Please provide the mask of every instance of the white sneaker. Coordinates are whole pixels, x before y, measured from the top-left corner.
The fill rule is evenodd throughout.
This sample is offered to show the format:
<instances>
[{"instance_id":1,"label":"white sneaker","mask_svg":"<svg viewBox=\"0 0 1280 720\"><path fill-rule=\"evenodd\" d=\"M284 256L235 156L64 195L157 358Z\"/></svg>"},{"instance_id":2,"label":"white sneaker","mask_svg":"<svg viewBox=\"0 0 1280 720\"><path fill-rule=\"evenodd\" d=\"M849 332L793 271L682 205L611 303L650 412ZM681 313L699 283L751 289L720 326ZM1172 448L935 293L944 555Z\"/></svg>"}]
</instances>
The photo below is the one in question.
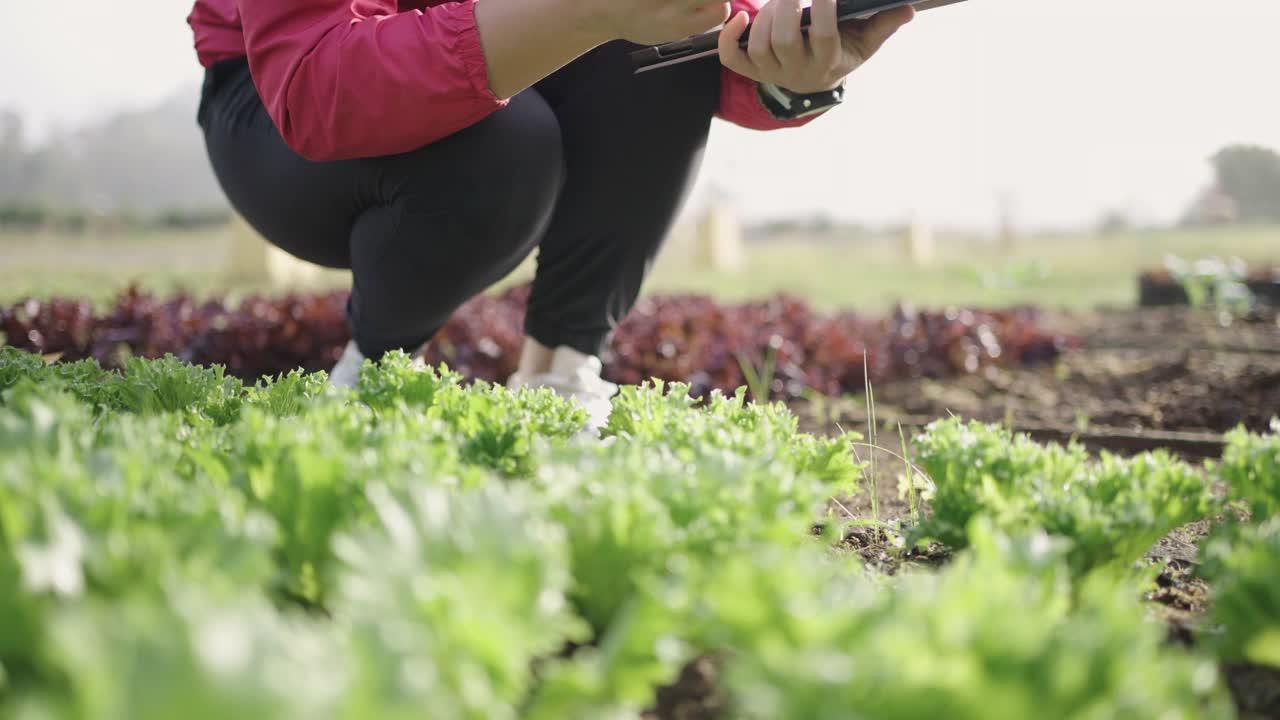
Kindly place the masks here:
<instances>
[{"instance_id":1,"label":"white sneaker","mask_svg":"<svg viewBox=\"0 0 1280 720\"><path fill-rule=\"evenodd\" d=\"M354 341L350 341L346 346L338 362L329 374L329 381L333 386L343 388L354 388L357 384L365 358Z\"/></svg>"},{"instance_id":2,"label":"white sneaker","mask_svg":"<svg viewBox=\"0 0 1280 720\"><path fill-rule=\"evenodd\" d=\"M526 377L518 372L508 380L507 387L513 390L523 387L544 387L567 399L574 401L588 413L588 419L583 432L597 437L607 424L612 410L611 398L619 391L617 386L601 378L602 364L599 358L562 346L553 351L550 370L546 373Z\"/></svg>"},{"instance_id":3,"label":"white sneaker","mask_svg":"<svg viewBox=\"0 0 1280 720\"><path fill-rule=\"evenodd\" d=\"M354 340L348 342L340 359L329 374L329 381L333 386L350 389L356 387L366 357L360 352ZM424 357L426 346L414 354L412 364L413 368L425 369L426 365Z\"/></svg>"}]
</instances>

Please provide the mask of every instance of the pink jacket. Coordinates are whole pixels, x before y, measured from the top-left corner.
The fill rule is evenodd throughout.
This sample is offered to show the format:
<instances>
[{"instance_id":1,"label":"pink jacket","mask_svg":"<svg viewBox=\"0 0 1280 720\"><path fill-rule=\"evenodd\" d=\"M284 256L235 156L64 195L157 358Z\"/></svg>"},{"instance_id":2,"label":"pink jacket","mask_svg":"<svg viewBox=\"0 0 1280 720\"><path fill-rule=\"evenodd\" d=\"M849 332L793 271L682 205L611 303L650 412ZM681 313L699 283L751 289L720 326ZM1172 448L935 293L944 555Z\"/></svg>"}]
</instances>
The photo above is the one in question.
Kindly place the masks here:
<instances>
[{"instance_id":1,"label":"pink jacket","mask_svg":"<svg viewBox=\"0 0 1280 720\"><path fill-rule=\"evenodd\" d=\"M218 0L197 0L188 20L195 33L195 46L201 64L207 67L220 60L248 56L253 78L269 113L286 142L297 152L311 160L333 160L394 154L416 149L471 125L505 105L490 92L486 65L474 17L475 0ZM772 118L759 101L753 82L724 68L719 116L747 128L768 129L799 125L805 121L781 122ZM734 9L755 13L760 0L733 0Z\"/></svg>"}]
</instances>

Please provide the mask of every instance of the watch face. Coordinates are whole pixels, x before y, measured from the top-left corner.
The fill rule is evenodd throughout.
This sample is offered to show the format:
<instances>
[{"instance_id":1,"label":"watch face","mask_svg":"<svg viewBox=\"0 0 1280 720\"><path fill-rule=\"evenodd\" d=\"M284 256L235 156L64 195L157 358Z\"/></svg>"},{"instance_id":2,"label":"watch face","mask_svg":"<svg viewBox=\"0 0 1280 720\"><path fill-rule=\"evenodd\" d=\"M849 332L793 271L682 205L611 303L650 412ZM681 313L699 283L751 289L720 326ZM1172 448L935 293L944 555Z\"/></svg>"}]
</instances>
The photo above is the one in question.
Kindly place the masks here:
<instances>
[{"instance_id":1,"label":"watch face","mask_svg":"<svg viewBox=\"0 0 1280 720\"><path fill-rule=\"evenodd\" d=\"M822 112L842 103L843 98L844 84L832 90L809 94L795 93L772 84L757 83L759 96L765 107L775 119L786 120L797 119Z\"/></svg>"},{"instance_id":2,"label":"watch face","mask_svg":"<svg viewBox=\"0 0 1280 720\"><path fill-rule=\"evenodd\" d=\"M822 93L826 97L806 96L792 109L796 112L795 118L799 118L804 117L825 111L842 103L842 96L833 92L828 93Z\"/></svg>"}]
</instances>

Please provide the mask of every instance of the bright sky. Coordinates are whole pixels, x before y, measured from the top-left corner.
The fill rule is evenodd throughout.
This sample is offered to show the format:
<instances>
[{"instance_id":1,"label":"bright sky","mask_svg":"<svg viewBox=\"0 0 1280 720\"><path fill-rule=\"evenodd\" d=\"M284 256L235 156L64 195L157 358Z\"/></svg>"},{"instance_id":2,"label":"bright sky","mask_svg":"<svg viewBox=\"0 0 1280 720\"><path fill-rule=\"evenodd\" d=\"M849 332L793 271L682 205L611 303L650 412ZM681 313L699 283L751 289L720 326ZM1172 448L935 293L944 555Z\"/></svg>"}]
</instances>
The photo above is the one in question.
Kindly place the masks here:
<instances>
[{"instance_id":1,"label":"bright sky","mask_svg":"<svg viewBox=\"0 0 1280 720\"><path fill-rule=\"evenodd\" d=\"M1275 91L1280 61L1280 4L1270 0L974 0L923 14L851 80L847 105L803 130L763 134L718 126L708 154L703 183L724 189L751 219L822 211L836 218L877 222L902 220L915 211L941 223L990 227L997 217L1001 195L1010 197L1020 223L1042 226L1091 224L1106 208L1121 208L1150 221L1174 219L1209 178L1206 158L1227 142L1256 142L1280 148L1280 93ZM120 107L146 105L199 78L184 20L189 4L183 0L137 0L84 3L12 3L5 0L0 36L0 106L18 107L40 128L78 122Z\"/></svg>"}]
</instances>

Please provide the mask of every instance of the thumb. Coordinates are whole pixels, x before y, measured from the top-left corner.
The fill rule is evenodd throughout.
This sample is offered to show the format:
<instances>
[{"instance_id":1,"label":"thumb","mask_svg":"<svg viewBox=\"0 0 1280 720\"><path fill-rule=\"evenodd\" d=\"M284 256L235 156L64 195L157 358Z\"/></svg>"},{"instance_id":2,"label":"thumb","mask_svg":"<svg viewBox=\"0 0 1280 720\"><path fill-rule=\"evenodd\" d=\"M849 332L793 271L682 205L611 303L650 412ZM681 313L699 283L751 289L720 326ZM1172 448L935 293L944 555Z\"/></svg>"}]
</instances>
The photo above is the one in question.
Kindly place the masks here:
<instances>
[{"instance_id":1,"label":"thumb","mask_svg":"<svg viewBox=\"0 0 1280 720\"><path fill-rule=\"evenodd\" d=\"M729 20L721 31L719 37L718 47L721 63L726 67L740 74L750 77L753 69L748 54L738 46L741 39L751 21L748 13L739 11Z\"/></svg>"}]
</instances>

